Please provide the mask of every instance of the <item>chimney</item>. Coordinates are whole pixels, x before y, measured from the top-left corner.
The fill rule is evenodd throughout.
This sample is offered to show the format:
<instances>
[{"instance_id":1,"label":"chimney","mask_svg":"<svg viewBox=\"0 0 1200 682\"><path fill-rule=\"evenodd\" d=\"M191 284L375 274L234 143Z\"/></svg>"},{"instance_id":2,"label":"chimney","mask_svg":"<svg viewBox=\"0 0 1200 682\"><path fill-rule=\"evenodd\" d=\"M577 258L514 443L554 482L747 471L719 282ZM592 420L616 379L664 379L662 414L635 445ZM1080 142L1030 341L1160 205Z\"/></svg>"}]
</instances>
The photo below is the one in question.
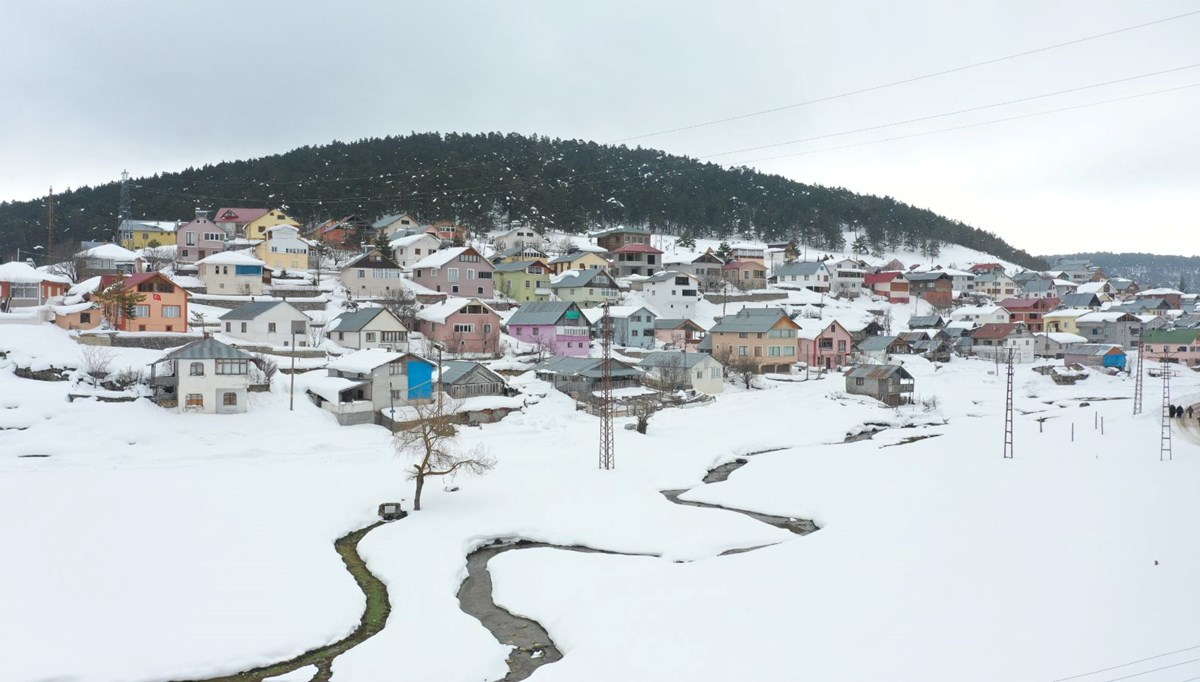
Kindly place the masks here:
<instances>
[{"instance_id":1,"label":"chimney","mask_svg":"<svg viewBox=\"0 0 1200 682\"><path fill-rule=\"evenodd\" d=\"M199 208L195 208L195 216L197 221L207 220L207 216L208 212L207 210L203 210Z\"/></svg>"}]
</instances>

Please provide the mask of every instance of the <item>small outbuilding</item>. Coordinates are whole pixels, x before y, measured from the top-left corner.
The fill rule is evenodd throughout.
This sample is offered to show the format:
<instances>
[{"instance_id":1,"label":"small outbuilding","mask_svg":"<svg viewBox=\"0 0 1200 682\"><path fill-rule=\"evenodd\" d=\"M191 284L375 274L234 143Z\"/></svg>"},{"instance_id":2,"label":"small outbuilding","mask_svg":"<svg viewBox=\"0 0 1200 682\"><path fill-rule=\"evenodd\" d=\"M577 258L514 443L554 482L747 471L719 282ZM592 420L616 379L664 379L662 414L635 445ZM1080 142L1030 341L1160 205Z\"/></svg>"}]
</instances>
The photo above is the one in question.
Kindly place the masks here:
<instances>
[{"instance_id":1,"label":"small outbuilding","mask_svg":"<svg viewBox=\"0 0 1200 682\"><path fill-rule=\"evenodd\" d=\"M1118 345L1106 344L1077 344L1064 349L1063 361L1065 365L1080 365L1094 367L1113 368L1121 370L1125 369L1127 361L1126 353Z\"/></svg>"},{"instance_id":2,"label":"small outbuilding","mask_svg":"<svg viewBox=\"0 0 1200 682\"><path fill-rule=\"evenodd\" d=\"M847 393L872 397L890 406L896 406L912 402L915 381L913 376L900 365L857 365L845 374L846 389Z\"/></svg>"}]
</instances>

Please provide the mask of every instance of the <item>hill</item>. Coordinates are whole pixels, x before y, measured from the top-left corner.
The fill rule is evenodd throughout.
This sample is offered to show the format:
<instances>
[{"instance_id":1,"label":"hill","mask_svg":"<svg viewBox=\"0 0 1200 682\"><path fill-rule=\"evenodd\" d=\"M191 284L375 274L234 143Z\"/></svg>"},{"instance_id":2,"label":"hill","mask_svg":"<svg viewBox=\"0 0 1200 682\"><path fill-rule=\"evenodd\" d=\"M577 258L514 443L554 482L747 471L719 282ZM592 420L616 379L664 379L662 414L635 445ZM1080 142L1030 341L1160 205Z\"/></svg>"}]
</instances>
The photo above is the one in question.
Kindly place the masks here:
<instances>
[{"instance_id":1,"label":"hill","mask_svg":"<svg viewBox=\"0 0 1200 682\"><path fill-rule=\"evenodd\" d=\"M873 253L901 249L936 254L942 244L958 244L1029 268L1045 267L1040 260L991 233L887 197L857 194L846 189L809 185L742 167L728 168L650 149L512 134L418 134L307 146L282 154L250 160L226 162L133 180L131 216L155 219L188 219L196 207L214 209L220 206L282 206L304 222L354 215L368 220L387 212L405 210L425 219L457 219L477 229L489 229L515 221L574 233L621 224L646 226L660 233L701 237L751 236L770 241L796 240L841 251L846 229L864 234ZM78 188L55 196L58 239L111 239L117 223L120 184ZM0 202L0 252L31 249L45 241L46 201Z\"/></svg>"},{"instance_id":2,"label":"hill","mask_svg":"<svg viewBox=\"0 0 1200 682\"><path fill-rule=\"evenodd\" d=\"M1132 279L1143 286L1180 288L1182 278L1185 291L1189 288L1193 290L1200 284L1200 257L1135 253L1088 252L1081 253L1045 256L1046 261L1051 262L1056 258L1089 260L1104 270L1106 274Z\"/></svg>"}]
</instances>

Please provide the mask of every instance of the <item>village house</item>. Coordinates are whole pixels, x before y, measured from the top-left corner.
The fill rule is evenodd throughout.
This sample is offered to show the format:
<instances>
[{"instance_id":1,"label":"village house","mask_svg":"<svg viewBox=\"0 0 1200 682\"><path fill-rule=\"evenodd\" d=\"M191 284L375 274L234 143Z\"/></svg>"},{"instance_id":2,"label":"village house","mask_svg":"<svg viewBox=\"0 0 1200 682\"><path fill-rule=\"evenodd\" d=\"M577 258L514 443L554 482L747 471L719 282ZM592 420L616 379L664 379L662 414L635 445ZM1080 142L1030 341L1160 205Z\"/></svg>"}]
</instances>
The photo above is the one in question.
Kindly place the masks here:
<instances>
[{"instance_id":1,"label":"village house","mask_svg":"<svg viewBox=\"0 0 1200 682\"><path fill-rule=\"evenodd\" d=\"M1111 278L1107 281L1112 290L1114 297L1124 300L1134 297L1140 290L1139 285L1132 280L1121 278Z\"/></svg>"},{"instance_id":2,"label":"village house","mask_svg":"<svg viewBox=\"0 0 1200 682\"><path fill-rule=\"evenodd\" d=\"M69 277L55 275L39 270L24 262L11 261L0 265L0 311L8 312L12 309L45 305L55 298L66 294L71 285Z\"/></svg>"},{"instance_id":3,"label":"village house","mask_svg":"<svg viewBox=\"0 0 1200 682\"><path fill-rule=\"evenodd\" d=\"M661 263L662 251L650 245L641 243L630 243L612 251L613 257L613 273L617 278L635 275L649 275L658 270Z\"/></svg>"},{"instance_id":4,"label":"village house","mask_svg":"<svg viewBox=\"0 0 1200 682\"><path fill-rule=\"evenodd\" d=\"M266 229L266 238L255 247L255 255L270 268L276 271L307 271L309 258L309 248L308 243L299 237L299 228L285 224L272 227Z\"/></svg>"},{"instance_id":5,"label":"village house","mask_svg":"<svg viewBox=\"0 0 1200 682\"><path fill-rule=\"evenodd\" d=\"M271 210L266 208L246 208L222 207L214 213L213 221L225 234L227 238L246 237L246 226L265 215Z\"/></svg>"},{"instance_id":6,"label":"village house","mask_svg":"<svg viewBox=\"0 0 1200 682\"><path fill-rule=\"evenodd\" d=\"M871 291L874 295L884 297L889 303L907 303L910 299L910 287L906 278L903 273L896 271L868 273L864 278L864 287Z\"/></svg>"},{"instance_id":7,"label":"village house","mask_svg":"<svg viewBox=\"0 0 1200 682\"><path fill-rule=\"evenodd\" d=\"M478 362L459 360L446 360L441 362L441 370L437 378L440 389L449 398L463 400L476 397L509 395L513 390L505 379L500 375Z\"/></svg>"},{"instance_id":8,"label":"village house","mask_svg":"<svg viewBox=\"0 0 1200 682\"><path fill-rule=\"evenodd\" d=\"M609 306L609 314L612 331L612 343L617 346L637 348L654 348L656 313L643 306ZM603 338L603 308L593 308L584 311L596 338Z\"/></svg>"},{"instance_id":9,"label":"village house","mask_svg":"<svg viewBox=\"0 0 1200 682\"><path fill-rule=\"evenodd\" d=\"M707 338L711 339L712 354L726 366L749 362L756 364L759 372L789 373L792 366L799 360L797 334L801 327L779 308L744 308L735 314L723 316L710 330Z\"/></svg>"},{"instance_id":10,"label":"village house","mask_svg":"<svg viewBox=\"0 0 1200 682\"><path fill-rule=\"evenodd\" d=\"M801 287L818 292L830 292L832 277L824 262L804 262L794 261L780 266L776 272L776 284L782 287Z\"/></svg>"},{"instance_id":11,"label":"village house","mask_svg":"<svg viewBox=\"0 0 1200 682\"><path fill-rule=\"evenodd\" d=\"M988 274L990 275L1003 274L1005 273L1005 269L1003 265L993 262L986 263L974 264L967 269L977 276Z\"/></svg>"},{"instance_id":12,"label":"village house","mask_svg":"<svg viewBox=\"0 0 1200 682\"><path fill-rule=\"evenodd\" d=\"M832 274L830 291L836 295L851 298L855 298L861 294L865 284L865 278L868 272L864 263L854 259L844 259L830 265L827 261L826 268L830 269Z\"/></svg>"},{"instance_id":13,"label":"village house","mask_svg":"<svg viewBox=\"0 0 1200 682\"><path fill-rule=\"evenodd\" d=\"M1025 324L1019 323L987 323L972 332L972 352L981 359L1005 362L1011 354L1014 363L1028 363L1034 360L1034 350L1035 338Z\"/></svg>"},{"instance_id":14,"label":"village house","mask_svg":"<svg viewBox=\"0 0 1200 682\"><path fill-rule=\"evenodd\" d=\"M380 411L400 405L429 402L434 394L434 363L413 354L377 349L364 349L345 355L330 362L327 366L328 375L323 377L306 377L307 392L316 405L334 414L340 425L375 423Z\"/></svg>"},{"instance_id":15,"label":"village house","mask_svg":"<svg viewBox=\"0 0 1200 682\"><path fill-rule=\"evenodd\" d=\"M693 320L682 318L656 318L654 322L654 336L667 350L681 350L685 352L697 352L699 343L707 336L706 330Z\"/></svg>"},{"instance_id":16,"label":"village house","mask_svg":"<svg viewBox=\"0 0 1200 682\"><path fill-rule=\"evenodd\" d=\"M548 301L552 293L549 265L541 260L504 262L494 265L493 284L495 291L519 302Z\"/></svg>"},{"instance_id":17,"label":"village house","mask_svg":"<svg viewBox=\"0 0 1200 682\"><path fill-rule=\"evenodd\" d=\"M1099 295L1095 293L1081 293L1077 292L1067 294L1061 298L1060 304L1063 308L1074 309L1082 309L1099 310L1102 308L1103 302ZM1043 316L1044 320L1050 314Z\"/></svg>"},{"instance_id":18,"label":"village house","mask_svg":"<svg viewBox=\"0 0 1200 682\"><path fill-rule=\"evenodd\" d=\"M722 268L723 277L731 285L743 291L765 288L767 283L766 267L762 260L740 259L731 259L724 264Z\"/></svg>"},{"instance_id":19,"label":"village house","mask_svg":"<svg viewBox=\"0 0 1200 682\"><path fill-rule=\"evenodd\" d=\"M177 244L175 231L179 223L175 221L123 220L118 227L118 242L124 248L134 250L152 246L168 246Z\"/></svg>"},{"instance_id":20,"label":"village house","mask_svg":"<svg viewBox=\"0 0 1200 682\"><path fill-rule=\"evenodd\" d=\"M409 269L418 262L441 248L441 240L424 232L397 237L388 243L392 251L394 261L404 269Z\"/></svg>"},{"instance_id":21,"label":"village house","mask_svg":"<svg viewBox=\"0 0 1200 682\"><path fill-rule=\"evenodd\" d=\"M725 261L715 255L711 248L696 257L686 256L664 256L663 265L665 269L693 275L699 280L701 291L710 291L722 288L725 280L723 270Z\"/></svg>"},{"instance_id":22,"label":"village house","mask_svg":"<svg viewBox=\"0 0 1200 682\"><path fill-rule=\"evenodd\" d=\"M671 391L689 389L709 395L714 395L722 392L724 384L724 370L720 362L707 353L688 353L677 351L660 351L649 354L640 361L639 367L647 372L646 383L664 390Z\"/></svg>"},{"instance_id":23,"label":"village house","mask_svg":"<svg viewBox=\"0 0 1200 682\"><path fill-rule=\"evenodd\" d=\"M291 347L294 340L297 347L308 347L308 326L311 320L306 314L285 301L255 301L240 306L220 316L223 333L240 341L282 347Z\"/></svg>"},{"instance_id":24,"label":"village house","mask_svg":"<svg viewBox=\"0 0 1200 682\"><path fill-rule=\"evenodd\" d=\"M592 307L615 302L620 296L619 285L605 269L588 269L586 270L571 270L552 278L549 287L554 296L563 301L572 301L583 307Z\"/></svg>"},{"instance_id":25,"label":"village house","mask_svg":"<svg viewBox=\"0 0 1200 682\"><path fill-rule=\"evenodd\" d=\"M891 359L891 355L902 354L911 354L913 350L912 346L899 336L871 336L857 342L856 347L861 361L867 361L877 364L887 364Z\"/></svg>"},{"instance_id":26,"label":"village house","mask_svg":"<svg viewBox=\"0 0 1200 682\"><path fill-rule=\"evenodd\" d=\"M1124 347L1135 347L1139 342L1144 324L1143 320L1131 313L1114 311L1088 312L1075 319L1076 333L1088 339L1089 343L1115 344Z\"/></svg>"},{"instance_id":27,"label":"village house","mask_svg":"<svg viewBox=\"0 0 1200 682\"><path fill-rule=\"evenodd\" d=\"M640 282L641 292L643 299L664 317L694 317L700 296L699 292L700 282L695 276L677 272L659 272Z\"/></svg>"},{"instance_id":28,"label":"village house","mask_svg":"<svg viewBox=\"0 0 1200 682\"><path fill-rule=\"evenodd\" d=\"M206 293L245 296L258 296L263 294L264 284L264 262L242 251L218 252L196 262L198 278L204 283Z\"/></svg>"},{"instance_id":29,"label":"village house","mask_svg":"<svg viewBox=\"0 0 1200 682\"><path fill-rule=\"evenodd\" d=\"M951 277L952 290L956 296L960 294L970 294L975 293L975 274L971 272L936 266L931 271L941 272Z\"/></svg>"},{"instance_id":30,"label":"village house","mask_svg":"<svg viewBox=\"0 0 1200 682\"><path fill-rule=\"evenodd\" d=\"M1008 311L1010 315L1010 321L1024 323L1031 332L1037 332L1044 331L1044 315L1058 307L1059 299L1053 297L1049 298L1042 298L1004 299L998 304Z\"/></svg>"},{"instance_id":31,"label":"village house","mask_svg":"<svg viewBox=\"0 0 1200 682\"><path fill-rule=\"evenodd\" d=\"M257 240L269 239L268 234L270 230L278 226L287 226L295 228L298 232L301 224L280 210L271 209L248 222L245 226L243 235L246 239Z\"/></svg>"},{"instance_id":32,"label":"village house","mask_svg":"<svg viewBox=\"0 0 1200 682\"><path fill-rule=\"evenodd\" d=\"M94 246L75 254L75 258L78 268L78 276L82 278L106 274L132 274L136 272L142 272L146 270L146 260L141 255L111 242Z\"/></svg>"},{"instance_id":33,"label":"village house","mask_svg":"<svg viewBox=\"0 0 1200 682\"><path fill-rule=\"evenodd\" d=\"M452 244L460 244L465 242L469 235L466 227L447 220L442 220L423 227L423 231L436 237L445 243Z\"/></svg>"},{"instance_id":34,"label":"village house","mask_svg":"<svg viewBox=\"0 0 1200 682\"><path fill-rule=\"evenodd\" d=\"M1034 353L1036 357L1061 359L1069 349L1086 343L1087 339L1074 333L1070 333L1050 331L1046 332L1035 333Z\"/></svg>"},{"instance_id":35,"label":"village house","mask_svg":"<svg viewBox=\"0 0 1200 682\"><path fill-rule=\"evenodd\" d=\"M386 215L371 224L372 230L388 239L394 239L400 236L412 234L417 231L419 223L415 218L406 213Z\"/></svg>"},{"instance_id":36,"label":"village house","mask_svg":"<svg viewBox=\"0 0 1200 682\"><path fill-rule=\"evenodd\" d=\"M984 306L965 306L954 309L950 314L950 320L955 321L967 321L982 325L988 323L1006 323L1012 320L1010 313L1006 308L996 305L988 305Z\"/></svg>"},{"instance_id":37,"label":"village house","mask_svg":"<svg viewBox=\"0 0 1200 682\"><path fill-rule=\"evenodd\" d=\"M1074 344L1064 349L1064 365L1079 365L1091 367L1116 369L1121 371L1125 370L1127 362L1126 354L1120 346L1107 344Z\"/></svg>"},{"instance_id":38,"label":"village house","mask_svg":"<svg viewBox=\"0 0 1200 682\"><path fill-rule=\"evenodd\" d=\"M401 267L386 254L377 249L371 249L343 267L341 271L341 281L348 294L358 299L393 299L401 297L404 291Z\"/></svg>"},{"instance_id":39,"label":"village house","mask_svg":"<svg viewBox=\"0 0 1200 682\"><path fill-rule=\"evenodd\" d=\"M1133 300L1103 308L1103 312L1124 312L1136 315L1147 315L1159 317L1165 316L1172 310L1168 301L1158 298L1147 298Z\"/></svg>"},{"instance_id":40,"label":"village house","mask_svg":"<svg viewBox=\"0 0 1200 682\"><path fill-rule=\"evenodd\" d=\"M651 237L650 232L643 228L635 228L617 227L597 233L592 235L599 246L610 252L616 252L619 248L630 245L650 245Z\"/></svg>"},{"instance_id":41,"label":"village house","mask_svg":"<svg viewBox=\"0 0 1200 682\"><path fill-rule=\"evenodd\" d=\"M1054 279L1035 279L1026 283L1021 288L1021 297L1027 299L1052 299L1061 300L1062 296L1074 292L1076 286L1068 280Z\"/></svg>"},{"instance_id":42,"label":"village house","mask_svg":"<svg viewBox=\"0 0 1200 682\"><path fill-rule=\"evenodd\" d=\"M208 218L208 212L197 209L193 220L182 225L176 230L177 240L177 257L180 262L191 263L205 258L210 255L221 252L225 250L225 243L228 238L224 230Z\"/></svg>"},{"instance_id":43,"label":"village house","mask_svg":"<svg viewBox=\"0 0 1200 682\"><path fill-rule=\"evenodd\" d=\"M317 226L309 236L329 248L335 250L357 250L357 245L363 242L359 222L355 216L351 215L338 218L329 219Z\"/></svg>"},{"instance_id":44,"label":"village house","mask_svg":"<svg viewBox=\"0 0 1200 682\"><path fill-rule=\"evenodd\" d=\"M546 241L543 235L530 227L516 226L496 236L493 240L493 245L497 251L504 251L509 249L529 246L541 248Z\"/></svg>"},{"instance_id":45,"label":"village house","mask_svg":"<svg viewBox=\"0 0 1200 682\"><path fill-rule=\"evenodd\" d=\"M1051 332L1066 333L1075 335L1079 334L1076 322L1078 318L1093 311L1086 308L1061 308L1045 313L1042 318L1044 331Z\"/></svg>"},{"instance_id":46,"label":"village house","mask_svg":"<svg viewBox=\"0 0 1200 682\"><path fill-rule=\"evenodd\" d=\"M953 302L953 277L945 272L935 271L937 272L912 272L905 275L909 285L911 295L924 300L934 307L940 309L949 309Z\"/></svg>"},{"instance_id":47,"label":"village house","mask_svg":"<svg viewBox=\"0 0 1200 682\"><path fill-rule=\"evenodd\" d=\"M910 330L929 329L942 329L946 327L947 323L946 319L938 315L924 315L922 316L913 316L909 318L908 326ZM1005 320L993 320L996 321L1007 321Z\"/></svg>"},{"instance_id":48,"label":"village house","mask_svg":"<svg viewBox=\"0 0 1200 682\"><path fill-rule=\"evenodd\" d=\"M517 246L505 250L497 251L490 260L495 264L510 262L528 261L539 260L544 262L549 260L548 255L540 248L533 246Z\"/></svg>"},{"instance_id":49,"label":"village house","mask_svg":"<svg viewBox=\"0 0 1200 682\"><path fill-rule=\"evenodd\" d=\"M605 361L600 358L557 356L543 361L534 367L535 376L539 379L549 382L558 390L575 397L589 397L601 389L601 385L605 372ZM633 388L642 386L644 373L640 370L621 360L609 359L608 365L612 389L617 390Z\"/></svg>"},{"instance_id":50,"label":"village house","mask_svg":"<svg viewBox=\"0 0 1200 682\"><path fill-rule=\"evenodd\" d=\"M896 365L872 365L857 365L845 374L845 391L850 394L869 396L892 407L911 402L915 384L914 377L903 367Z\"/></svg>"},{"instance_id":51,"label":"village house","mask_svg":"<svg viewBox=\"0 0 1200 682\"><path fill-rule=\"evenodd\" d=\"M501 319L497 312L477 298L451 298L442 303L426 307L417 313L420 330L428 341L449 353L464 354L495 354L500 352L500 333Z\"/></svg>"},{"instance_id":52,"label":"village house","mask_svg":"<svg viewBox=\"0 0 1200 682\"><path fill-rule=\"evenodd\" d=\"M1200 367L1200 329L1193 328L1168 331L1157 331L1146 334L1142 345L1146 361L1159 362L1165 360L1169 363L1176 363L1193 368Z\"/></svg>"},{"instance_id":53,"label":"village house","mask_svg":"<svg viewBox=\"0 0 1200 682\"><path fill-rule=\"evenodd\" d=\"M974 283L974 293L996 300L1015 297L1017 290L1017 284L1002 271L998 273L984 273L976 275Z\"/></svg>"},{"instance_id":54,"label":"village house","mask_svg":"<svg viewBox=\"0 0 1200 682\"><path fill-rule=\"evenodd\" d=\"M561 274L570 270L608 269L611 265L609 261L598 253L591 251L576 251L558 256L548 261L555 274Z\"/></svg>"},{"instance_id":55,"label":"village house","mask_svg":"<svg viewBox=\"0 0 1200 682\"><path fill-rule=\"evenodd\" d=\"M325 334L327 338L346 348L362 349L379 348L397 351L408 350L409 330L399 318L387 308L364 306L355 310L345 312L332 320L325 326Z\"/></svg>"},{"instance_id":56,"label":"village house","mask_svg":"<svg viewBox=\"0 0 1200 682\"><path fill-rule=\"evenodd\" d=\"M1148 299L1165 301L1171 310L1177 310L1182 308L1182 304L1183 292L1172 288L1161 287L1139 291L1136 295L1136 300L1144 300Z\"/></svg>"},{"instance_id":57,"label":"village house","mask_svg":"<svg viewBox=\"0 0 1200 682\"><path fill-rule=\"evenodd\" d=\"M118 310L110 308L103 312L114 328L123 331L156 332L188 332L188 293L160 272L135 273L122 279L110 276L102 277L101 291L118 284L124 292L134 292L142 298L133 308L133 318L127 318Z\"/></svg>"},{"instance_id":58,"label":"village house","mask_svg":"<svg viewBox=\"0 0 1200 682\"><path fill-rule=\"evenodd\" d=\"M472 247L452 247L435 252L413 265L411 271L413 281L425 288L440 292L465 296L477 296L484 299L492 298L494 294L493 274L494 266L476 250Z\"/></svg>"},{"instance_id":59,"label":"village house","mask_svg":"<svg viewBox=\"0 0 1200 682\"><path fill-rule=\"evenodd\" d=\"M854 340L852 335L837 319L826 324L822 321L814 320L804 320L797 334L800 360L809 363L811 367L829 370L843 367L853 363L854 349Z\"/></svg>"},{"instance_id":60,"label":"village house","mask_svg":"<svg viewBox=\"0 0 1200 682\"><path fill-rule=\"evenodd\" d=\"M554 355L587 356L590 348L590 334L588 322L578 305L572 302L551 301L525 303L507 319L508 334L521 341L529 343Z\"/></svg>"},{"instance_id":61,"label":"village house","mask_svg":"<svg viewBox=\"0 0 1200 682\"><path fill-rule=\"evenodd\" d=\"M246 353L207 336L166 353L163 357L151 364L150 383L155 402L161 406L174 407L180 412L211 414L245 413L248 409L248 396L251 379L250 369L253 357Z\"/></svg>"}]
</instances>

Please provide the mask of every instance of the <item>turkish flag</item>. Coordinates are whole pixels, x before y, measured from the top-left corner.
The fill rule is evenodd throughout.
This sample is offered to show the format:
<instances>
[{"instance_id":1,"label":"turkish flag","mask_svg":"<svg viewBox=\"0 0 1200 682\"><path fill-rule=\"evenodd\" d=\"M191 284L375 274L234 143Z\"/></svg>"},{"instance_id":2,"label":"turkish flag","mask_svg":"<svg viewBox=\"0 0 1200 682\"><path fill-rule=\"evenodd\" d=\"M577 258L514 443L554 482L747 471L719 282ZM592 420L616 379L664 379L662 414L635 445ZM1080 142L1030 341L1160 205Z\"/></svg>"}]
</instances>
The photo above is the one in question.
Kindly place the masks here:
<instances>
[{"instance_id":1,"label":"turkish flag","mask_svg":"<svg viewBox=\"0 0 1200 682\"><path fill-rule=\"evenodd\" d=\"M153 296L153 300L157 301L161 301L162 300L161 295L157 294L154 294Z\"/></svg>"}]
</instances>

